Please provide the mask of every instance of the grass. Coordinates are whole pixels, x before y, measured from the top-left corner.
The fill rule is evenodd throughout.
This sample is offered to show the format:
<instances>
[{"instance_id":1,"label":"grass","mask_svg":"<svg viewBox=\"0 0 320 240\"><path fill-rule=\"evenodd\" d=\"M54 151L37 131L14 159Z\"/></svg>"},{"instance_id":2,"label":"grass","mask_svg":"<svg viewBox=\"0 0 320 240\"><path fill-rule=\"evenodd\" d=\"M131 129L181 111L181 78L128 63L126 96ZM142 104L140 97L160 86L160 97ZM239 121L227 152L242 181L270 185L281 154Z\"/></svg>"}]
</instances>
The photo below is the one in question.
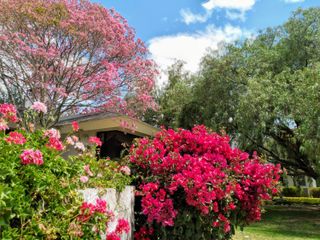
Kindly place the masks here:
<instances>
[{"instance_id":1,"label":"grass","mask_svg":"<svg viewBox=\"0 0 320 240\"><path fill-rule=\"evenodd\" d=\"M290 240L320 240L320 207L306 206L266 206L266 212L262 216L261 222L253 224L246 228L242 231L238 230L233 240Z\"/></svg>"}]
</instances>

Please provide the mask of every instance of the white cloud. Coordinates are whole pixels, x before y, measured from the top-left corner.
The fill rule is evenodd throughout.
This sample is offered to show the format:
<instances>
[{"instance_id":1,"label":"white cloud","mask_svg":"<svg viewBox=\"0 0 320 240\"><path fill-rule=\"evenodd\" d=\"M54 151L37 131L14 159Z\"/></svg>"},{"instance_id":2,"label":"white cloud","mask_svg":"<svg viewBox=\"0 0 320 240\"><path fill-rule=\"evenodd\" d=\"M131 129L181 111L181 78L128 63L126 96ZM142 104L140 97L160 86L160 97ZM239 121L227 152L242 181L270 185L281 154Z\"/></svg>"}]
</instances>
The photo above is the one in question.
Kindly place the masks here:
<instances>
[{"instance_id":1,"label":"white cloud","mask_svg":"<svg viewBox=\"0 0 320 240\"><path fill-rule=\"evenodd\" d=\"M180 10L180 14L182 17L182 21L188 25L192 23L196 23L198 22L202 23L207 21L210 17L211 15L211 11L206 11L206 13L202 15L200 14L195 14L190 11L190 9L182 9Z\"/></svg>"},{"instance_id":2,"label":"white cloud","mask_svg":"<svg viewBox=\"0 0 320 240\"><path fill-rule=\"evenodd\" d=\"M234 11L230 10L227 10L226 13L226 17L232 20L236 20L239 19L237 20L245 21L245 11L238 11L232 10Z\"/></svg>"},{"instance_id":3,"label":"white cloud","mask_svg":"<svg viewBox=\"0 0 320 240\"><path fill-rule=\"evenodd\" d=\"M202 3L202 7L206 10L204 14L197 14L190 11L190 9L181 9L180 14L182 17L182 21L188 25L192 23L201 23L205 22L212 16L213 10L218 9L225 9L226 11L226 17L232 20L234 20L238 19L244 21L245 19L245 13L253 7L256 1L257 0L207 0L206 2ZM284 0L287 1L302 1L300 0Z\"/></svg>"},{"instance_id":4,"label":"white cloud","mask_svg":"<svg viewBox=\"0 0 320 240\"><path fill-rule=\"evenodd\" d=\"M241 11L247 11L251 9L255 3L256 0L209 0L201 5L208 10L212 10L216 8L233 9Z\"/></svg>"},{"instance_id":5,"label":"white cloud","mask_svg":"<svg viewBox=\"0 0 320 240\"><path fill-rule=\"evenodd\" d=\"M185 69L193 72L197 71L202 57L204 56L208 49L217 50L221 42L226 42L228 43L236 40L244 36L248 36L251 34L247 31L244 31L238 27L227 25L223 28L218 28L210 24L206 29L206 30L191 34L187 33L182 33L175 35L162 36L154 38L149 41L149 50L153 58L160 67L163 72L158 82L160 86L168 80L164 72L164 71L177 60L181 60L185 62Z\"/></svg>"},{"instance_id":6,"label":"white cloud","mask_svg":"<svg viewBox=\"0 0 320 240\"><path fill-rule=\"evenodd\" d=\"M306 0L283 0L287 3L296 3L303 2Z\"/></svg>"}]
</instances>

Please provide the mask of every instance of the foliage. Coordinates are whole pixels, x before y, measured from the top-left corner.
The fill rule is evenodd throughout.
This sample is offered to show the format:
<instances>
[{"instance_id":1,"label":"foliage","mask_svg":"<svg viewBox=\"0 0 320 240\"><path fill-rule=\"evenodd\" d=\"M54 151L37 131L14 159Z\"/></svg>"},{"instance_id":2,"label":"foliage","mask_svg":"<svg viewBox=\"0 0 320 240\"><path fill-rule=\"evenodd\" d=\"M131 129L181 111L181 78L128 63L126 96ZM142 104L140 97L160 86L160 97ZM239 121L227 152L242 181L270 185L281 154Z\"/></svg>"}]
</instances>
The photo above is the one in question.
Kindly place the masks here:
<instances>
[{"instance_id":1,"label":"foliage","mask_svg":"<svg viewBox=\"0 0 320 240\"><path fill-rule=\"evenodd\" d=\"M192 80L187 72L183 69L184 63L180 61L178 61L168 68L167 72L168 76L168 81L167 85L161 88L156 89L154 96L160 108L155 111L149 111L145 116L145 121L153 125L169 127L174 128L179 126L179 117L184 106L192 99L191 90Z\"/></svg>"},{"instance_id":2,"label":"foliage","mask_svg":"<svg viewBox=\"0 0 320 240\"><path fill-rule=\"evenodd\" d=\"M297 187L285 187L287 188L283 188L282 193L283 196L288 197L300 197L301 195L301 189Z\"/></svg>"},{"instance_id":3,"label":"foliage","mask_svg":"<svg viewBox=\"0 0 320 240\"><path fill-rule=\"evenodd\" d=\"M14 105L0 104L0 122L6 122L0 133L0 239L66 239L83 237L87 239L92 239L98 237L100 233L105 231L111 213L106 211L106 202L100 200L94 205L82 202L81 198L77 193L78 189L89 187L114 187L121 188L130 181L130 177L121 173L119 166L109 160L97 162L92 152L85 152L66 161L61 155L67 144L61 141L59 131L54 129L46 130L41 129L29 131L18 127L7 135L4 130L9 126L5 125L17 121ZM81 181L85 177L87 181ZM85 214L86 218L80 217ZM119 172L114 174L114 170ZM39 113L34 111L35 115ZM74 140L78 139L72 136Z\"/></svg>"},{"instance_id":4,"label":"foliage","mask_svg":"<svg viewBox=\"0 0 320 240\"><path fill-rule=\"evenodd\" d=\"M311 197L316 198L320 198L320 187L311 187L313 188L309 188L310 193Z\"/></svg>"},{"instance_id":5,"label":"foliage","mask_svg":"<svg viewBox=\"0 0 320 240\"><path fill-rule=\"evenodd\" d=\"M137 239L147 239L151 231L152 239L229 239L237 226L243 227L249 223L260 219L261 201L265 199L271 199L272 195L277 193L277 188L280 170L280 166L264 163L255 154L251 159L247 153L236 148L232 149L229 144L229 137L216 134L202 126L196 126L191 130L163 130L157 134L153 140L146 138L140 139L132 146L129 157L133 169L139 177L137 181L142 198L141 202L142 212L146 217L145 222L146 226L140 228L136 235Z\"/></svg>"},{"instance_id":6,"label":"foliage","mask_svg":"<svg viewBox=\"0 0 320 240\"><path fill-rule=\"evenodd\" d=\"M118 112L124 112L132 115L142 113L148 108L155 106L150 93L153 88L156 72L154 63L147 58L147 50L143 43L140 39L136 39L134 31L123 17L112 9L107 9L95 3L91 3L87 0L81 1L57 0L12 0L8 1L0 1L0 73L2 100L9 99L12 104L19 104L19 113L23 112L29 103L40 101L47 105L49 111L45 114L39 114L38 118L41 125L47 127L53 126L63 113L99 111L114 109Z\"/></svg>"},{"instance_id":7,"label":"foliage","mask_svg":"<svg viewBox=\"0 0 320 240\"><path fill-rule=\"evenodd\" d=\"M320 198L302 197L287 197L279 198L275 197L273 201L278 204L308 204L306 205L320 204Z\"/></svg>"},{"instance_id":8,"label":"foliage","mask_svg":"<svg viewBox=\"0 0 320 240\"><path fill-rule=\"evenodd\" d=\"M185 95L178 97L188 99L180 109L183 109L170 121L179 123L174 126L190 128L195 124L204 124L218 132L222 129L228 133L233 140L233 144L251 153L256 150L271 162L277 162L287 169L290 174L306 175L316 179L320 177L320 166L318 160L320 156L320 128L319 115L320 79L319 75L320 67L320 32L320 8L297 9L283 26L265 29L255 37L230 45L226 45L221 51L214 51L207 54L200 65L200 72L193 76L187 76L193 79L193 84L189 85ZM174 97L166 94L164 102L174 102ZM180 73L181 82L186 78ZM162 103L158 102L161 110Z\"/></svg>"},{"instance_id":9,"label":"foliage","mask_svg":"<svg viewBox=\"0 0 320 240\"><path fill-rule=\"evenodd\" d=\"M75 156L70 156L68 160L69 160L70 164L74 164L78 162L86 163L83 167L84 171L84 176L88 177L88 181L82 184L82 187L91 188L114 188L119 191L123 190L125 186L130 184L132 180L128 173L122 171L123 166L120 166L118 162L113 161L109 159L100 159L98 162L92 153L85 153Z\"/></svg>"}]
</instances>

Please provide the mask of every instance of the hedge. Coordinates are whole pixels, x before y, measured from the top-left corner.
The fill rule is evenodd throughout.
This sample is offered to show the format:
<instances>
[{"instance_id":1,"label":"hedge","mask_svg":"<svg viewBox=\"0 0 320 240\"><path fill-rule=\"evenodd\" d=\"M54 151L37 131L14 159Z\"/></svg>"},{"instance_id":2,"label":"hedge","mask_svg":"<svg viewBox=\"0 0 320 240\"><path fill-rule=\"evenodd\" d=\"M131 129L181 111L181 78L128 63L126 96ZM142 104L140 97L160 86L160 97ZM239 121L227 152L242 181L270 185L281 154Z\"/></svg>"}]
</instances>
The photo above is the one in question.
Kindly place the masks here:
<instances>
[{"instance_id":1,"label":"hedge","mask_svg":"<svg viewBox=\"0 0 320 240\"><path fill-rule=\"evenodd\" d=\"M307 197L320 198L320 187L312 187L308 188L302 187L303 188L295 187L284 187L282 191L282 196L287 197Z\"/></svg>"},{"instance_id":2,"label":"hedge","mask_svg":"<svg viewBox=\"0 0 320 240\"><path fill-rule=\"evenodd\" d=\"M320 198L320 187L312 187L314 188L309 188L310 194L313 198Z\"/></svg>"},{"instance_id":3,"label":"hedge","mask_svg":"<svg viewBox=\"0 0 320 240\"><path fill-rule=\"evenodd\" d=\"M266 204L271 204L269 203L278 204L298 204L315 205L320 205L320 198L301 197L285 197L279 198L281 197L275 197L273 200L273 202L266 202Z\"/></svg>"},{"instance_id":4,"label":"hedge","mask_svg":"<svg viewBox=\"0 0 320 240\"><path fill-rule=\"evenodd\" d=\"M283 196L288 197L301 197L301 188L295 187L285 187L287 188L283 188L282 193Z\"/></svg>"}]
</instances>

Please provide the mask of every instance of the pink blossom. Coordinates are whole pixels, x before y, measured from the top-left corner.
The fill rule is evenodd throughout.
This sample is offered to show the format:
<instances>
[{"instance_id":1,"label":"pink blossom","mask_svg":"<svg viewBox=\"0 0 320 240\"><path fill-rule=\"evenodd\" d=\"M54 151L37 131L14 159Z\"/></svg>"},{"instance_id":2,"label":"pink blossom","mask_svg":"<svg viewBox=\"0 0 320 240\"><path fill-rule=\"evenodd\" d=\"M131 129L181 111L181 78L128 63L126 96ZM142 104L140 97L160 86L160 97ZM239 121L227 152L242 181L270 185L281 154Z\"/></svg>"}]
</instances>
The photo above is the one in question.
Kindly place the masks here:
<instances>
[{"instance_id":1,"label":"pink blossom","mask_svg":"<svg viewBox=\"0 0 320 240\"><path fill-rule=\"evenodd\" d=\"M9 143L15 143L13 144L23 145L26 141L25 137L20 133L16 132L10 132L8 137L5 138L5 141Z\"/></svg>"},{"instance_id":2,"label":"pink blossom","mask_svg":"<svg viewBox=\"0 0 320 240\"><path fill-rule=\"evenodd\" d=\"M89 178L86 176L81 176L80 179L81 182L84 183L88 182Z\"/></svg>"},{"instance_id":3,"label":"pink blossom","mask_svg":"<svg viewBox=\"0 0 320 240\"><path fill-rule=\"evenodd\" d=\"M50 137L48 143L45 145L48 147L54 149L58 151L60 151L64 150L64 146L63 144L58 138Z\"/></svg>"},{"instance_id":4,"label":"pink blossom","mask_svg":"<svg viewBox=\"0 0 320 240\"><path fill-rule=\"evenodd\" d=\"M77 216L78 221L82 222L86 222L91 218L95 211L95 206L92 204L87 202L83 202L80 208L80 213L78 217Z\"/></svg>"},{"instance_id":5,"label":"pink blossom","mask_svg":"<svg viewBox=\"0 0 320 240\"><path fill-rule=\"evenodd\" d=\"M27 149L23 151L24 152L20 155L21 161L21 163L25 165L29 164L42 165L43 163L43 157L41 151L37 150L29 149Z\"/></svg>"},{"instance_id":6,"label":"pink blossom","mask_svg":"<svg viewBox=\"0 0 320 240\"><path fill-rule=\"evenodd\" d=\"M17 115L17 111L14 105L5 103L4 104L0 104L0 113L1 113L3 118L10 122L12 122L14 123L18 121Z\"/></svg>"},{"instance_id":7,"label":"pink blossom","mask_svg":"<svg viewBox=\"0 0 320 240\"><path fill-rule=\"evenodd\" d=\"M75 143L79 141L79 138L77 136L73 135L71 136L73 140Z\"/></svg>"},{"instance_id":8,"label":"pink blossom","mask_svg":"<svg viewBox=\"0 0 320 240\"><path fill-rule=\"evenodd\" d=\"M91 177L93 176L93 174L90 169L90 165L85 165L84 168L85 172Z\"/></svg>"},{"instance_id":9,"label":"pink blossom","mask_svg":"<svg viewBox=\"0 0 320 240\"><path fill-rule=\"evenodd\" d=\"M99 198L96 200L95 211L103 214L107 213L107 204L105 200Z\"/></svg>"},{"instance_id":10,"label":"pink blossom","mask_svg":"<svg viewBox=\"0 0 320 240\"><path fill-rule=\"evenodd\" d=\"M74 145L75 143L72 138L72 136L71 138L70 136L66 138L66 143L69 145Z\"/></svg>"},{"instance_id":11,"label":"pink blossom","mask_svg":"<svg viewBox=\"0 0 320 240\"><path fill-rule=\"evenodd\" d=\"M127 166L121 166L119 170L121 170L119 171L126 175L130 175L131 173L131 171L129 167Z\"/></svg>"},{"instance_id":12,"label":"pink blossom","mask_svg":"<svg viewBox=\"0 0 320 240\"><path fill-rule=\"evenodd\" d=\"M121 238L114 232L110 232L112 233L108 233L106 237L106 240L121 240Z\"/></svg>"},{"instance_id":13,"label":"pink blossom","mask_svg":"<svg viewBox=\"0 0 320 240\"><path fill-rule=\"evenodd\" d=\"M84 152L85 151L85 147L83 143L79 142L77 142L76 144L75 142L74 148Z\"/></svg>"},{"instance_id":14,"label":"pink blossom","mask_svg":"<svg viewBox=\"0 0 320 240\"><path fill-rule=\"evenodd\" d=\"M9 129L8 123L4 120L5 119L0 118L0 131L3 131Z\"/></svg>"},{"instance_id":15,"label":"pink blossom","mask_svg":"<svg viewBox=\"0 0 320 240\"><path fill-rule=\"evenodd\" d=\"M130 229L130 227L129 223L126 219L122 219L122 218L118 220L118 224L117 224L115 232L119 234L121 234L125 232L125 233L129 233Z\"/></svg>"},{"instance_id":16,"label":"pink blossom","mask_svg":"<svg viewBox=\"0 0 320 240\"><path fill-rule=\"evenodd\" d=\"M53 138L60 139L61 136L59 130L52 128L48 130L47 129L44 133L44 136L47 137Z\"/></svg>"},{"instance_id":17,"label":"pink blossom","mask_svg":"<svg viewBox=\"0 0 320 240\"><path fill-rule=\"evenodd\" d=\"M142 211L149 223L157 223L163 226L173 226L176 216L180 214L179 209L174 208L177 195L185 200L186 206L197 210L202 216L211 220L212 215L218 217L213 223L213 227L221 228L221 232L229 232L232 228L230 217L235 210L245 213L244 221L248 222L260 220L261 214L261 200L269 200L277 191L281 171L280 165L264 164L255 154L251 157L246 153L229 145L230 139L225 135L221 136L209 130L204 126L195 126L191 131L182 129L175 131L171 129L161 131L152 139L145 138L139 139L137 143L130 148L130 160L135 170L145 181L139 187L142 194Z\"/></svg>"},{"instance_id":18,"label":"pink blossom","mask_svg":"<svg viewBox=\"0 0 320 240\"><path fill-rule=\"evenodd\" d=\"M1 17L1 31L0 42L2 46L2 55L5 59L9 59L22 66L22 69L12 69L12 74L21 76L16 86L21 93L27 85L33 90L24 92L32 99L38 99L42 101L53 109L64 109L67 103L70 112L79 110L84 113L103 111L113 109L118 112L134 115L139 112L144 112L149 108L155 108L155 103L151 93L155 85L155 80L158 73L155 64L148 56L148 49L141 40L135 36L135 31L128 24L127 20L118 13L112 9L106 9L95 3L88 1L63 0L37 1L35 5L33 0L15 0L14 4L10 1L0 1ZM56 10L56 3L60 3L67 14L48 30L46 24L42 24L44 19L51 20L55 17L51 14ZM82 56L83 52L93 56L87 59L88 64L84 64L77 57L71 58L69 56ZM126 86L131 98L125 98L122 93L122 86ZM39 4L46 10L39 18L36 8ZM5 76L3 80L7 85L11 84L11 78ZM92 45L92 33L100 38ZM44 112L44 108L36 107L35 111ZM60 43L56 45L56 36L59 36ZM35 24L28 24L31 18ZM29 74L19 74L20 70ZM90 102L94 102L93 106L88 106ZM27 12L28 18L24 17Z\"/></svg>"},{"instance_id":19,"label":"pink blossom","mask_svg":"<svg viewBox=\"0 0 320 240\"><path fill-rule=\"evenodd\" d=\"M47 113L47 106L43 103L39 101L36 101L36 103L35 101L31 107L31 109L35 110L36 112L41 113L41 112L45 114Z\"/></svg>"},{"instance_id":20,"label":"pink blossom","mask_svg":"<svg viewBox=\"0 0 320 240\"><path fill-rule=\"evenodd\" d=\"M89 143L97 144L95 145L99 146L102 146L102 140L101 142L100 138L92 136L93 137L89 137L89 141L88 139Z\"/></svg>"},{"instance_id":21,"label":"pink blossom","mask_svg":"<svg viewBox=\"0 0 320 240\"><path fill-rule=\"evenodd\" d=\"M75 132L79 131L79 127L80 129L78 122L74 121L73 120L72 125L73 131Z\"/></svg>"}]
</instances>

